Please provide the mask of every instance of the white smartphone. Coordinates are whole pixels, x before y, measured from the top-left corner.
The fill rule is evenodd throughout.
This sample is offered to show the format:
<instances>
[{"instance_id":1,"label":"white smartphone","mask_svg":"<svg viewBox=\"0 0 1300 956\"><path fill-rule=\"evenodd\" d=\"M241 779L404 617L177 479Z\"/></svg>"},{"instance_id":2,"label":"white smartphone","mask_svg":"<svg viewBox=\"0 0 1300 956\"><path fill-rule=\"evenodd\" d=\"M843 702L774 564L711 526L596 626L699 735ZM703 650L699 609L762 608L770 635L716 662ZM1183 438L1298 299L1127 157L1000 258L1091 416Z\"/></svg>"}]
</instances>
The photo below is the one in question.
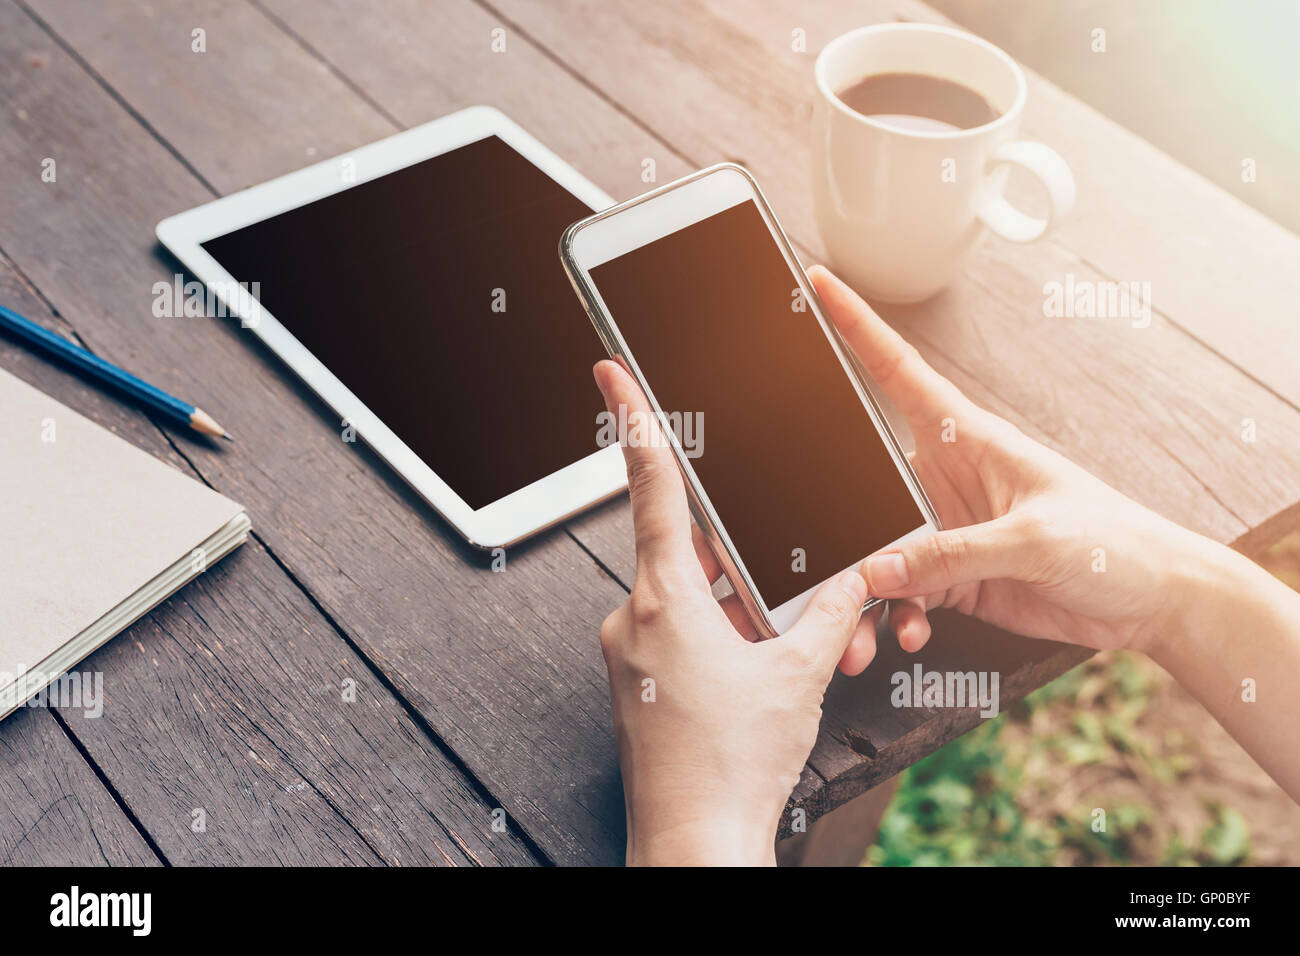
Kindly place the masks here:
<instances>
[{"instance_id":1,"label":"white smartphone","mask_svg":"<svg viewBox=\"0 0 1300 956\"><path fill-rule=\"evenodd\" d=\"M722 163L573 224L561 238L561 259L611 357L621 358L644 390L683 473L693 512L760 635L772 638L791 627L821 583L889 544L939 530L939 521L898 442L819 301L795 253L753 178L739 165Z\"/></svg>"}]
</instances>

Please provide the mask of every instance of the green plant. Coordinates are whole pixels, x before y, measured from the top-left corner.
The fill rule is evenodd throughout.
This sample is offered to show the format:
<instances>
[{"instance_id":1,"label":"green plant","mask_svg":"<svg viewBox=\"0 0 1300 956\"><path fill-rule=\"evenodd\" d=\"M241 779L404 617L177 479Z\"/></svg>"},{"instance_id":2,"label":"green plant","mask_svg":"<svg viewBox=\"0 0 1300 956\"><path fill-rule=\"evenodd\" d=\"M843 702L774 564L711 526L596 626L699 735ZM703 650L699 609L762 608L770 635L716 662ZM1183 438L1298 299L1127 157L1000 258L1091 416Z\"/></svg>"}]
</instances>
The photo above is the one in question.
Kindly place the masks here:
<instances>
[{"instance_id":1,"label":"green plant","mask_svg":"<svg viewBox=\"0 0 1300 956\"><path fill-rule=\"evenodd\" d=\"M1007 761L998 739L1002 723L998 719L985 724L909 768L882 822L877 843L869 850L868 861L874 865L960 865L983 864L1004 865L1050 863L1055 846L1054 835L1023 814L1014 799L1020 772Z\"/></svg>"},{"instance_id":2,"label":"green plant","mask_svg":"<svg viewBox=\"0 0 1300 956\"><path fill-rule=\"evenodd\" d=\"M1194 813L1209 819L1199 834L1186 820L1172 821L1165 800L1197 765L1181 730L1149 721L1148 705L1164 676L1134 656L1122 653L1095 657L906 770L881 822L878 835L865 860L869 865L1121 865L1135 863L1170 865L1230 865L1245 862L1250 856L1250 828L1240 812L1221 803L1188 801Z\"/></svg>"}]
</instances>

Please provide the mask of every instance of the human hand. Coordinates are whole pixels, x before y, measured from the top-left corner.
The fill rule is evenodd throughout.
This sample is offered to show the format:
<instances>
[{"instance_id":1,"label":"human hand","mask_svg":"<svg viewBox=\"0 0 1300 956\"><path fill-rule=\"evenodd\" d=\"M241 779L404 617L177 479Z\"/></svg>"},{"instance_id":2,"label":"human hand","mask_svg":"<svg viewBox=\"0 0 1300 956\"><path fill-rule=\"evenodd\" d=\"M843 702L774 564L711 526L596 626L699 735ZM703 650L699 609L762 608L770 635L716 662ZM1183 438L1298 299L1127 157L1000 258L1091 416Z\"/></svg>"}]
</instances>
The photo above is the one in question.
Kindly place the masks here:
<instances>
[{"instance_id":1,"label":"human hand","mask_svg":"<svg viewBox=\"0 0 1300 956\"><path fill-rule=\"evenodd\" d=\"M917 443L911 461L946 530L930 538L886 549L864 561L871 594L892 599L890 616L902 647L916 652L930 636L924 610L946 605L1027 636L1065 641L1098 649L1125 648L1147 652L1188 689L1293 797L1300 800L1300 763L1295 758L1294 728L1300 719L1300 697L1290 692L1300 673L1300 595L1233 550L1187 530L1147 510L975 404L929 366L855 294L823 268L808 272L827 313L877 384L905 417ZM858 631L840 664L849 673L858 673L874 655L874 636ZM1269 682L1275 693L1245 696L1245 680Z\"/></svg>"},{"instance_id":2,"label":"human hand","mask_svg":"<svg viewBox=\"0 0 1300 956\"><path fill-rule=\"evenodd\" d=\"M627 808L629 863L774 863L774 841L779 818L817 737L823 692L855 629L874 631L879 612L860 616L868 585L855 569L823 585L793 628L777 639L760 642L734 594L719 604L709 586L721 576L719 564L695 529L678 465L662 441L623 443L636 533L637 572L629 600L609 616L599 632L606 663ZM657 435L659 425L639 387L621 365L602 360L593 372L609 409L621 421L644 424Z\"/></svg>"},{"instance_id":3,"label":"human hand","mask_svg":"<svg viewBox=\"0 0 1300 956\"><path fill-rule=\"evenodd\" d=\"M916 442L910 461L947 531L872 555L865 564L871 595L891 599L890 620L903 649L916 652L929 640L928 608L950 607L1027 636L1063 641L1098 649L1125 647L1146 650L1187 595L1180 592L1176 570L1204 559L1219 546L1147 510L995 415L977 407L950 382L934 370L852 290L822 267L807 272L827 313L876 384L905 417ZM858 674L875 654L874 634L858 632L840 665L847 673Z\"/></svg>"}]
</instances>

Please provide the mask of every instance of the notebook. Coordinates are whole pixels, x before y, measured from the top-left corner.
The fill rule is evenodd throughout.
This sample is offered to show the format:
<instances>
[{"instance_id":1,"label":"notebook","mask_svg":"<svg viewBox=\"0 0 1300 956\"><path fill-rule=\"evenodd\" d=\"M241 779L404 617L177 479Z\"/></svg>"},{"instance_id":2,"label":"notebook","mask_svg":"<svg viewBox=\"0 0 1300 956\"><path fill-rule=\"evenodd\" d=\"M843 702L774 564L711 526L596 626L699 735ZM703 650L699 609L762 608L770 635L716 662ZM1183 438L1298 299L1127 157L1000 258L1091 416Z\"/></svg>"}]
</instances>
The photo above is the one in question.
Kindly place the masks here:
<instances>
[{"instance_id":1,"label":"notebook","mask_svg":"<svg viewBox=\"0 0 1300 956\"><path fill-rule=\"evenodd\" d=\"M247 539L250 522L240 506L151 456L4 371L0 374L0 719L7 715L140 617Z\"/></svg>"}]
</instances>

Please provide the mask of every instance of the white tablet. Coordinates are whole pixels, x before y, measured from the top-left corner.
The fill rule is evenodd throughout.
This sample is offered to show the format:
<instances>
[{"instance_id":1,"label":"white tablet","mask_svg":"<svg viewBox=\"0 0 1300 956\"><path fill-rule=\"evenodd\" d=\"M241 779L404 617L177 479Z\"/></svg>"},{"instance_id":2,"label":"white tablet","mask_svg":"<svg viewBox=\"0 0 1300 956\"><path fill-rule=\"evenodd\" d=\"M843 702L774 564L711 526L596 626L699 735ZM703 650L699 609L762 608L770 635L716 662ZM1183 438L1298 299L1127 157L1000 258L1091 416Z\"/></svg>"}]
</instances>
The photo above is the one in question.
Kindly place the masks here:
<instances>
[{"instance_id":1,"label":"white tablet","mask_svg":"<svg viewBox=\"0 0 1300 956\"><path fill-rule=\"evenodd\" d=\"M244 326L250 328L329 404L339 416L340 441L360 436L470 543L488 549L512 544L622 490L627 482L618 446L597 449L598 415L604 408L590 371L604 353L555 253L566 226L613 200L495 108L473 107L164 220L156 235Z\"/></svg>"}]
</instances>

